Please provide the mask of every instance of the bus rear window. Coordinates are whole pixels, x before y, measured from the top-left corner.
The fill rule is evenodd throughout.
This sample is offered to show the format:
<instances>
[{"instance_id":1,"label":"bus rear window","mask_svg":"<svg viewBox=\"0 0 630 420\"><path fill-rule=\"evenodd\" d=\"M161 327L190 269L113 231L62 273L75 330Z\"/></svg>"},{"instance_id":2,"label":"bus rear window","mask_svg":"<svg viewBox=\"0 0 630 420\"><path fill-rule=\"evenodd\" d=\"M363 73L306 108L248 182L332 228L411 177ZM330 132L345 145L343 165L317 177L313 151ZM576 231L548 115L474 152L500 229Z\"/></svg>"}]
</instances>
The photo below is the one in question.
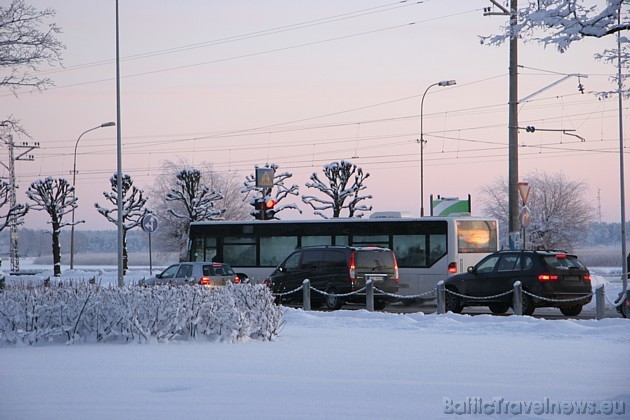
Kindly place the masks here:
<instances>
[{"instance_id":1,"label":"bus rear window","mask_svg":"<svg viewBox=\"0 0 630 420\"><path fill-rule=\"evenodd\" d=\"M489 253L497 251L497 228L496 221L466 220L458 220L457 225L458 253Z\"/></svg>"}]
</instances>

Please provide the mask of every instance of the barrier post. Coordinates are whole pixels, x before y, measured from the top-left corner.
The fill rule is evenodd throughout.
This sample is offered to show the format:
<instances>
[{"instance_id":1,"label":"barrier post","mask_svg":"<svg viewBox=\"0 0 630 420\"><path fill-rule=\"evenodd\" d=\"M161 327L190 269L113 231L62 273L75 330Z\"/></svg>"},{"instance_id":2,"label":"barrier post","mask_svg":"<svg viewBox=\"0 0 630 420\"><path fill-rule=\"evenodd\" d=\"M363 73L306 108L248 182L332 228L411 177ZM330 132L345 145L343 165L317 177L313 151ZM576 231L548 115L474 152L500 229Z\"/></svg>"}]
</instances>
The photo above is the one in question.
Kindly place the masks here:
<instances>
[{"instance_id":1,"label":"barrier post","mask_svg":"<svg viewBox=\"0 0 630 420\"><path fill-rule=\"evenodd\" d=\"M520 281L516 281L513 286L513 311L514 315L523 315L522 309L522 285Z\"/></svg>"},{"instance_id":2,"label":"barrier post","mask_svg":"<svg viewBox=\"0 0 630 420\"><path fill-rule=\"evenodd\" d=\"M310 280L306 278L303 282L303 310L308 311L312 310L311 309L311 299Z\"/></svg>"},{"instance_id":3,"label":"barrier post","mask_svg":"<svg viewBox=\"0 0 630 420\"><path fill-rule=\"evenodd\" d=\"M367 311L372 312L374 311L374 291L373 284L372 280L367 280L366 283L366 307Z\"/></svg>"},{"instance_id":4,"label":"barrier post","mask_svg":"<svg viewBox=\"0 0 630 420\"><path fill-rule=\"evenodd\" d=\"M445 290L444 281L440 280L437 284L437 312L438 314L442 314L446 313L445 302Z\"/></svg>"},{"instance_id":5,"label":"barrier post","mask_svg":"<svg viewBox=\"0 0 630 420\"><path fill-rule=\"evenodd\" d=\"M605 318L605 292L604 283L597 286L595 293L596 305L596 319L599 320Z\"/></svg>"}]
</instances>

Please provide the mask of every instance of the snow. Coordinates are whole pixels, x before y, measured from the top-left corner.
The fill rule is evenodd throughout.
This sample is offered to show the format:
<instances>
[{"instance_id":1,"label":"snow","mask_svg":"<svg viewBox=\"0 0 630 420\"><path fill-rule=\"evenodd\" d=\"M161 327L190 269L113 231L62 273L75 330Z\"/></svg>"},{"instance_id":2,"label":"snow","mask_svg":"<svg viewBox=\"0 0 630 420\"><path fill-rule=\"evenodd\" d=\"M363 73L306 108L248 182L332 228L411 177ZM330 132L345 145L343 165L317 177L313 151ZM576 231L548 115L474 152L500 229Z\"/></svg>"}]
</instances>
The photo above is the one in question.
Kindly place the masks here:
<instances>
[{"instance_id":1,"label":"snow","mask_svg":"<svg viewBox=\"0 0 630 420\"><path fill-rule=\"evenodd\" d=\"M444 414L444 398L456 401L478 398L488 401L498 397L508 401L540 402L547 398L552 401L616 401L625 403L625 414L587 418L630 418L630 391L627 380L630 367L627 351L630 341L630 320L619 318L599 320L550 320L511 316L371 313L361 309L321 312L286 308L285 325L278 339L272 342L249 341L236 344L194 341L165 344L88 344L0 347L0 418L6 419L187 419L230 418L242 419L311 418L477 418L481 416ZM517 418L555 418L559 415L541 416L529 414ZM482 418L513 418L508 414Z\"/></svg>"}]
</instances>

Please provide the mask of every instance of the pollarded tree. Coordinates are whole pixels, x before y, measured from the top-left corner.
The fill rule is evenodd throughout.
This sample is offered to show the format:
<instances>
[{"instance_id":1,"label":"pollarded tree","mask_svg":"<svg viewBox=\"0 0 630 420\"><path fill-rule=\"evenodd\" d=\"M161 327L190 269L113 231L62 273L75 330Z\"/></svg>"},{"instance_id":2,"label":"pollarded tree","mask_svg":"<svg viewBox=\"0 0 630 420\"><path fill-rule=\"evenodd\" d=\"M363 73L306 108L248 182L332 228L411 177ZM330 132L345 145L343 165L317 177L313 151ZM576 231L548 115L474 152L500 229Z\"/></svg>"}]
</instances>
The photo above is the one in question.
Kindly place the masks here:
<instances>
[{"instance_id":1,"label":"pollarded tree","mask_svg":"<svg viewBox=\"0 0 630 420\"><path fill-rule=\"evenodd\" d=\"M143 217L150 212L146 207L147 199L143 196L144 192L133 185L133 179L128 175L123 173L122 180L122 227L123 249L123 273L126 273L128 266L128 256L126 239L128 231L141 225ZM114 206L111 209L105 208L96 203L95 204L97 211L113 224L118 226L118 177L115 173L110 179L111 190L108 192L103 192L104 197Z\"/></svg>"},{"instance_id":2,"label":"pollarded tree","mask_svg":"<svg viewBox=\"0 0 630 420\"><path fill-rule=\"evenodd\" d=\"M169 212L177 218L188 221L188 223L200 221L221 219L222 214L227 210L214 208L215 201L224 198L220 192L213 190L208 186L202 183L202 175L200 170L192 168L193 169L182 169L176 176L176 187L171 189L166 195L166 201L176 202L183 205L184 212L169 207Z\"/></svg>"},{"instance_id":3,"label":"pollarded tree","mask_svg":"<svg viewBox=\"0 0 630 420\"><path fill-rule=\"evenodd\" d=\"M47 212L51 218L52 232L53 270L56 277L61 276L61 259L59 238L61 228L72 225L72 222L64 222L63 217L74 210L77 206L77 198L74 193L75 189L66 179L62 178L54 179L50 177L42 180L38 180L32 183L26 192L28 198L36 203L30 207L35 210L43 210ZM83 223L78 221L73 224Z\"/></svg>"},{"instance_id":4,"label":"pollarded tree","mask_svg":"<svg viewBox=\"0 0 630 420\"><path fill-rule=\"evenodd\" d=\"M278 219L277 214L282 211L288 209L296 210L301 213L302 212L295 203L280 205L278 204L289 195L299 196L299 186L295 184L288 188L284 183L287 179L291 178L293 174L289 172L275 173L279 167L277 164L268 164L263 167L272 169L274 173L273 182L273 187L269 189L262 189L256 186L256 175L252 174L248 175L244 183L244 188L240 191L246 195L245 200L252 192L253 196L248 203L255 208L250 211L250 215L256 218L259 216L260 210L256 208L256 203L262 200L267 201L272 200L276 203L273 209L273 215L265 218L272 219ZM260 168L256 165L256 169Z\"/></svg>"},{"instance_id":5,"label":"pollarded tree","mask_svg":"<svg viewBox=\"0 0 630 420\"><path fill-rule=\"evenodd\" d=\"M28 212L29 207L26 205L18 204L8 208L4 214L0 214L0 231L4 230L10 223L14 223L18 225L22 224L24 215ZM4 181L0 181L0 209L2 209L9 201L10 190L11 188L10 184Z\"/></svg>"},{"instance_id":6,"label":"pollarded tree","mask_svg":"<svg viewBox=\"0 0 630 420\"><path fill-rule=\"evenodd\" d=\"M538 171L533 171L523 178L529 183L531 189L527 205L531 212L532 220L531 226L527 230L528 239L525 246L534 249L564 249L571 250L576 242L584 235L595 216L594 210L585 195L588 191L588 186L582 181L575 181L567 179L563 173L549 174ZM483 187L481 191L481 200L484 213L499 220L499 224L502 229L507 228L508 214L508 187L505 178L499 178L489 185ZM506 238L505 230L500 237Z\"/></svg>"},{"instance_id":7,"label":"pollarded tree","mask_svg":"<svg viewBox=\"0 0 630 420\"><path fill-rule=\"evenodd\" d=\"M15 94L21 88L25 87L40 90L52 85L52 80L33 72L44 64L53 64L61 62L60 53L66 47L56 38L61 29L54 23L46 22L55 15L55 11L50 8L41 10L29 5L24 0L11 0L7 5L0 5L0 68L2 72L0 79L0 86L7 87Z\"/></svg>"},{"instance_id":8,"label":"pollarded tree","mask_svg":"<svg viewBox=\"0 0 630 420\"><path fill-rule=\"evenodd\" d=\"M363 217L361 212L369 211L373 208L360 203L373 197L371 195L361 196L359 193L367 188L364 184L365 180L369 177L369 173L364 173L362 168L358 167L350 162L343 160L339 162L333 162L324 166L323 172L328 182L322 182L315 172L310 176L311 182L306 183L306 187L317 189L330 198L324 199L313 196L302 196L302 201L312 207L317 215L325 218L329 218L320 211L332 209L332 218L340 217L341 212L344 208L348 210L348 217Z\"/></svg>"}]
</instances>

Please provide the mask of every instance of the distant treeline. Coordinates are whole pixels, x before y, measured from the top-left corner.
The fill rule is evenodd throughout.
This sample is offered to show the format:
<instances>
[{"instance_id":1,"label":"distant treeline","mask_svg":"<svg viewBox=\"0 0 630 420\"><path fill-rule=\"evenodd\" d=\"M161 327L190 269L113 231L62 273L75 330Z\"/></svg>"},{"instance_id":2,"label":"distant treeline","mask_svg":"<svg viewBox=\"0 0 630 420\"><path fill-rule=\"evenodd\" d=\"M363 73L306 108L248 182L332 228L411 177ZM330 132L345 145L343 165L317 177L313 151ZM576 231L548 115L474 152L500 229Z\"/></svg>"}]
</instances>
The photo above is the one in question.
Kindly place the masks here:
<instances>
[{"instance_id":1,"label":"distant treeline","mask_svg":"<svg viewBox=\"0 0 630 420\"><path fill-rule=\"evenodd\" d=\"M116 230L101 230L97 231L75 230L74 238L75 242L74 247L75 254L88 253L116 252L118 239ZM20 255L27 257L37 257L52 254L52 239L50 231L23 228L19 230L19 247ZM132 230L127 232L127 239L128 253L148 251L149 245L148 234L141 230ZM70 254L71 231L67 229L61 231L60 240L62 254ZM156 252L172 252L177 251L176 244L157 242L153 236L152 241L152 249ZM0 234L0 255L7 255L9 251L9 229L5 229Z\"/></svg>"},{"instance_id":2,"label":"distant treeline","mask_svg":"<svg viewBox=\"0 0 630 420\"><path fill-rule=\"evenodd\" d=\"M101 230L97 231L75 230L75 254L86 253L117 252L117 232L113 230ZM590 224L588 230L581 241L577 243L575 247L602 246L615 245L621 243L621 234L620 223L595 222ZM51 254L51 235L49 231L23 228L19 232L19 243L20 255L27 257L36 257ZM130 230L127 235L128 252L140 252L149 251L148 234L140 230ZM153 237L152 242L152 249L157 252L177 252L176 243L165 243L161 241L157 241ZM0 234L0 255L7 255L9 251L9 229L5 229ZM61 231L61 249L63 254L70 254L70 229Z\"/></svg>"}]
</instances>

